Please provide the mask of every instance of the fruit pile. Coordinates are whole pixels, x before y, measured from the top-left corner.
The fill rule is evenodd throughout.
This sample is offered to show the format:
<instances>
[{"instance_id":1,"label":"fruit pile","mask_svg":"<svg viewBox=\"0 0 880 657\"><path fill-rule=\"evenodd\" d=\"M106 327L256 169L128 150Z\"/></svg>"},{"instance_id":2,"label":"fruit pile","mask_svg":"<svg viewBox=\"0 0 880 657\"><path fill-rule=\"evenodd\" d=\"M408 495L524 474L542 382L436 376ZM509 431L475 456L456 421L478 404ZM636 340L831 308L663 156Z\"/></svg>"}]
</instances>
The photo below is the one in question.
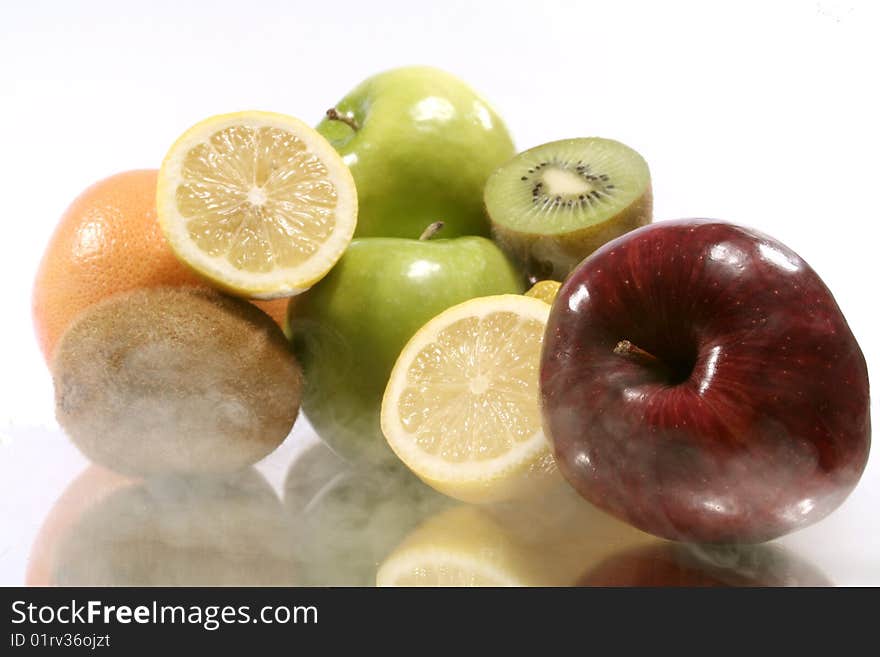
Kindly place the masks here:
<instances>
[{"instance_id":1,"label":"fruit pile","mask_svg":"<svg viewBox=\"0 0 880 657\"><path fill-rule=\"evenodd\" d=\"M765 541L816 521L837 507L855 486L867 461L870 442L869 391L865 359L831 294L808 264L778 241L751 229L709 219L652 222L651 172L639 153L613 139L581 138L551 142L518 154L495 110L460 80L431 68L403 68L370 77L336 105L315 129L288 115L250 111L212 117L191 127L172 146L158 171L130 171L99 182L73 202L53 235L36 277L34 315L38 339L53 373L58 421L87 458L131 477L232 472L253 464L281 444L302 410L322 440L348 461L382 467L404 465L435 490L468 503L490 503L541 497L563 478L588 501L644 531L673 540L720 543Z\"/></svg>"}]
</instances>

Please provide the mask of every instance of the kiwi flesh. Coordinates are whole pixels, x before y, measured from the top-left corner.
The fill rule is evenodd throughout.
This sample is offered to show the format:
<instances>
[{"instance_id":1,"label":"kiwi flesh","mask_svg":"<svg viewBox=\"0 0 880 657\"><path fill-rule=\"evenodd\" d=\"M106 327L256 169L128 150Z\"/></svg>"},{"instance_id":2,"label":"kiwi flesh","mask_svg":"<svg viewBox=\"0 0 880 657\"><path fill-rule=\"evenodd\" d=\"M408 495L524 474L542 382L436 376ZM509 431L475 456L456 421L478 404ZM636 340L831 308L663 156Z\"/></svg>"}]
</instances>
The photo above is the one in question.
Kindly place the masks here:
<instances>
[{"instance_id":1,"label":"kiwi flesh","mask_svg":"<svg viewBox=\"0 0 880 657\"><path fill-rule=\"evenodd\" d=\"M72 440L89 460L127 475L148 476L176 473L215 473L240 469L254 463L275 449L290 432L298 413L302 387L301 371L280 328L268 315L247 302L208 290L152 287L115 296L85 310L59 340L51 366L55 388L56 418Z\"/></svg>"},{"instance_id":2,"label":"kiwi flesh","mask_svg":"<svg viewBox=\"0 0 880 657\"><path fill-rule=\"evenodd\" d=\"M617 141L595 137L554 141L522 152L495 171L488 180L484 192L484 200L491 223L493 239L525 272L530 282L546 279L562 281L578 263L603 244L633 229L650 223L652 215L652 194L650 173L647 163L636 151Z\"/></svg>"}]
</instances>

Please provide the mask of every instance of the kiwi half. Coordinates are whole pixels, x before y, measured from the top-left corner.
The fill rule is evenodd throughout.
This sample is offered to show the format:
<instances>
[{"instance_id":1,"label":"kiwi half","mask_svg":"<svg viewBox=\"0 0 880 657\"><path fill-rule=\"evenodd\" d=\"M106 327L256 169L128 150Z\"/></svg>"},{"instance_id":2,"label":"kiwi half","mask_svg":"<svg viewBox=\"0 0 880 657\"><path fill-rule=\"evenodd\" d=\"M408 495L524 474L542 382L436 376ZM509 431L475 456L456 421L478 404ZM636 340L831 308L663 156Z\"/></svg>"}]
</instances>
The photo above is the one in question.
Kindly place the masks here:
<instances>
[{"instance_id":1,"label":"kiwi half","mask_svg":"<svg viewBox=\"0 0 880 657\"><path fill-rule=\"evenodd\" d=\"M495 241L525 272L531 282L542 279L563 280L579 262L604 243L640 226L650 223L652 214L652 196L650 172L646 162L636 151L617 141L595 137L551 142L520 153L492 174L485 187L484 198Z\"/></svg>"},{"instance_id":2,"label":"kiwi half","mask_svg":"<svg viewBox=\"0 0 880 657\"><path fill-rule=\"evenodd\" d=\"M275 449L289 433L298 413L302 385L300 369L279 326L266 314L247 302L205 290L170 288L142 289L113 297L86 310L61 337L52 362L57 420L88 459L124 474L148 476L172 473L216 473L247 467Z\"/></svg>"}]
</instances>

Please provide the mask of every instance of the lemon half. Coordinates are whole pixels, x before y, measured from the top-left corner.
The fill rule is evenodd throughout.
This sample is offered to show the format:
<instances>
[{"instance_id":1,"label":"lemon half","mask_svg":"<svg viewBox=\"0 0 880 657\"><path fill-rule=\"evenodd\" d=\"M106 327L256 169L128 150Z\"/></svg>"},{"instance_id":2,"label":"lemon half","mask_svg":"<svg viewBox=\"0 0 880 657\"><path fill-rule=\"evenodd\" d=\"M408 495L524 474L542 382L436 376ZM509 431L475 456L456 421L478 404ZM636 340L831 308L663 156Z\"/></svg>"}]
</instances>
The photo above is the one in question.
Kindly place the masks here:
<instances>
[{"instance_id":1,"label":"lemon half","mask_svg":"<svg viewBox=\"0 0 880 657\"><path fill-rule=\"evenodd\" d=\"M180 259L221 288L241 296L264 299L297 295L321 279L337 261L353 237L357 214L357 193L351 173L331 145L313 129L296 118L276 113L249 111L211 117L190 128L172 145L160 169L157 192L157 212L161 228L173 251Z\"/></svg>"},{"instance_id":2,"label":"lemon half","mask_svg":"<svg viewBox=\"0 0 880 657\"><path fill-rule=\"evenodd\" d=\"M473 299L447 309L422 327L403 349L393 369L382 403L381 428L392 450L420 478L439 491L463 501L477 503L492 502L528 495L558 475L542 428L538 383L541 345L550 308L544 301L519 295L500 295Z\"/></svg>"}]
</instances>

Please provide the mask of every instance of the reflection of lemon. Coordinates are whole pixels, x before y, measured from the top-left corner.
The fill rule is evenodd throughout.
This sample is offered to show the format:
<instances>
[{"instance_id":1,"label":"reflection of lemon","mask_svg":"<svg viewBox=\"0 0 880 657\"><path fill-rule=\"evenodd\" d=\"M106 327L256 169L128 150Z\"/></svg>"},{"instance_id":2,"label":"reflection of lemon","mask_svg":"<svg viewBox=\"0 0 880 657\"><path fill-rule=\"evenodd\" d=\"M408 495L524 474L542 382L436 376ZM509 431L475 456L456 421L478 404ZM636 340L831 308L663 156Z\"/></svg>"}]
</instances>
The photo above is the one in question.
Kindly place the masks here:
<instances>
[{"instance_id":1,"label":"reflection of lemon","mask_svg":"<svg viewBox=\"0 0 880 657\"><path fill-rule=\"evenodd\" d=\"M536 283L526 292L526 296L537 298L549 304L552 304L561 286L559 282L551 280L543 280Z\"/></svg>"},{"instance_id":2,"label":"reflection of lemon","mask_svg":"<svg viewBox=\"0 0 880 657\"><path fill-rule=\"evenodd\" d=\"M519 295L501 295L477 298L449 308L424 325L403 349L394 367L383 400L381 418L383 432L391 448L419 477L443 493L468 502L482 503L517 497L534 492L538 486L558 475L542 429L538 396L538 373L541 345L550 306L542 301Z\"/></svg>"},{"instance_id":3,"label":"reflection of lemon","mask_svg":"<svg viewBox=\"0 0 880 657\"><path fill-rule=\"evenodd\" d=\"M657 539L603 512L581 498L574 489L563 480L539 498L507 503L489 508L492 516L512 537L527 549L534 564L533 569L539 572L540 584L547 586L567 586L573 584L585 569L609 556L636 545L657 543Z\"/></svg>"},{"instance_id":4,"label":"reflection of lemon","mask_svg":"<svg viewBox=\"0 0 880 657\"><path fill-rule=\"evenodd\" d=\"M460 506L434 516L410 534L383 562L377 573L377 584L382 586L571 586L584 571L611 555L635 545L657 543L656 539L616 520L589 505L563 484L551 490L542 502L495 507Z\"/></svg>"},{"instance_id":5,"label":"reflection of lemon","mask_svg":"<svg viewBox=\"0 0 880 657\"><path fill-rule=\"evenodd\" d=\"M170 149L160 169L157 196L157 211L162 231L178 257L214 283L234 293L257 298L272 298L294 295L309 288L330 270L350 242L356 225L357 197L352 175L330 144L311 128L295 118L279 114L249 111L212 117L197 124L181 136Z\"/></svg>"},{"instance_id":6,"label":"reflection of lemon","mask_svg":"<svg viewBox=\"0 0 880 657\"><path fill-rule=\"evenodd\" d=\"M434 517L413 532L381 565L377 574L377 586L528 586L538 584L531 572L528 556L487 513L477 507L459 506Z\"/></svg>"}]
</instances>

